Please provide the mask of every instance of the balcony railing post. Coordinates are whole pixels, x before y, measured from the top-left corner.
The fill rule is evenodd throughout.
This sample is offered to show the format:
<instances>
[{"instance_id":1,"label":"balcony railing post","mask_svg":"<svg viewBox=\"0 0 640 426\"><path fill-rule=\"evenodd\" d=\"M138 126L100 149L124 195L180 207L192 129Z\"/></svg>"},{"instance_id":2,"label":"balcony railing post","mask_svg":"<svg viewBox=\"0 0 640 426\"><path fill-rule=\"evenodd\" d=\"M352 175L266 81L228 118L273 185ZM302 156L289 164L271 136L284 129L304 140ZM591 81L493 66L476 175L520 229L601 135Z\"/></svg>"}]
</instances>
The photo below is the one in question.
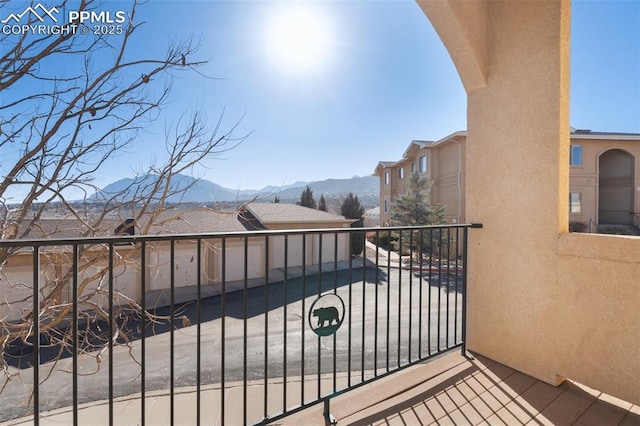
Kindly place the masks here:
<instances>
[{"instance_id":1,"label":"balcony railing post","mask_svg":"<svg viewBox=\"0 0 640 426\"><path fill-rule=\"evenodd\" d=\"M467 336L466 332L467 326L467 311L468 289L467 290L468 279L468 226L463 229L463 265L462 288L462 313L461 324L462 328L461 332L462 336L462 344L461 349L463 356L467 356ZM483 227L482 224L474 223L470 227L475 229L479 229Z\"/></svg>"},{"instance_id":2,"label":"balcony railing post","mask_svg":"<svg viewBox=\"0 0 640 426\"><path fill-rule=\"evenodd\" d=\"M463 355L466 356L466 350L467 340L466 336L467 320L467 300L468 296L467 291L467 280L468 258L468 228L464 228L463 233L463 266L462 289L462 311L461 316L462 328L461 332L462 336L462 345L461 350Z\"/></svg>"},{"instance_id":3,"label":"balcony railing post","mask_svg":"<svg viewBox=\"0 0 640 426\"><path fill-rule=\"evenodd\" d=\"M325 422L325 426L328 426L337 425L338 421L337 420L330 412L330 398L326 398L324 401L324 407L323 414Z\"/></svg>"}]
</instances>

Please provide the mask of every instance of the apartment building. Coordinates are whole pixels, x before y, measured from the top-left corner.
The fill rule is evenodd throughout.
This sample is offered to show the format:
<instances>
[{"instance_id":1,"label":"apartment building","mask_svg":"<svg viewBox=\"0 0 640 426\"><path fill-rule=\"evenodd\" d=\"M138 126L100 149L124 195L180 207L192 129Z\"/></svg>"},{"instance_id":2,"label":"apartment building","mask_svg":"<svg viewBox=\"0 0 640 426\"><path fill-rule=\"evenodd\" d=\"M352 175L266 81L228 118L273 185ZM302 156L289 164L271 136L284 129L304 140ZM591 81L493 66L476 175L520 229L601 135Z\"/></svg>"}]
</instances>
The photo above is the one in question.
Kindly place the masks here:
<instances>
[{"instance_id":1,"label":"apartment building","mask_svg":"<svg viewBox=\"0 0 640 426\"><path fill-rule=\"evenodd\" d=\"M640 225L640 188L640 171L636 158L640 157L640 134L590 131L571 128L570 141L570 191L568 205L570 222L582 223L585 229L595 230L597 225ZM466 221L465 209L466 199L465 185L466 143L467 131L459 131L437 141L413 140L398 161L380 161L373 173L380 178L380 221L382 225L389 223L391 207L396 199L404 193L407 177L414 171L427 174L433 182L432 202L445 206L445 220L449 223L462 223Z\"/></svg>"}]
</instances>

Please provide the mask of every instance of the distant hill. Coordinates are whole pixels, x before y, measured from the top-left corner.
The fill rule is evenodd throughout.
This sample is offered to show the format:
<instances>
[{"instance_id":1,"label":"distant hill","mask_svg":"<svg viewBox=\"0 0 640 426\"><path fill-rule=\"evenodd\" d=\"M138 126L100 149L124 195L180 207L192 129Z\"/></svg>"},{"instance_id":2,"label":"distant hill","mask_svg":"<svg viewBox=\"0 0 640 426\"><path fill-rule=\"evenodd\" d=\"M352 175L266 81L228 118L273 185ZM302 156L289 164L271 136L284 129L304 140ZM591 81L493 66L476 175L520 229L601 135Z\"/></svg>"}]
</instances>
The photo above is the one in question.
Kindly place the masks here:
<instances>
[{"instance_id":1,"label":"distant hill","mask_svg":"<svg viewBox=\"0 0 640 426\"><path fill-rule=\"evenodd\" d=\"M248 201L255 198L264 201L272 201L277 195L282 202L294 202L299 199L301 193L307 184L312 190L317 201L322 194L327 198L334 198L343 196L351 192L358 196L364 204L377 204L379 189L379 179L373 176L355 177L348 179L330 179L312 182L296 182L295 184L279 186L270 185L258 190L234 190L224 187L205 179L197 179L183 175L175 175L172 182L172 187L177 194L170 196L167 201L171 203L181 203L194 202L198 203L217 202ZM108 185L90 198L95 201L103 201L121 193L120 201L130 200L136 193L149 194L153 184L157 179L157 175L148 175L137 179L129 178L121 179Z\"/></svg>"},{"instance_id":2,"label":"distant hill","mask_svg":"<svg viewBox=\"0 0 640 426\"><path fill-rule=\"evenodd\" d=\"M311 182L307 184L314 193L314 197L317 201L322 194L326 197L335 197L345 195L351 192L363 199L366 196L375 196L377 199L379 192L379 178L372 176L365 176L363 177L355 177L347 179L330 179L319 181ZM277 195L282 199L299 199L301 193L304 189L305 185L287 188L276 191L275 195Z\"/></svg>"},{"instance_id":3,"label":"distant hill","mask_svg":"<svg viewBox=\"0 0 640 426\"><path fill-rule=\"evenodd\" d=\"M183 175L175 175L172 180L172 192L177 192L167 198L168 203L194 202L205 202L228 201L236 198L236 192L204 179L197 179ZM91 197L92 200L99 201L104 201L119 193L119 201L126 201L130 200L137 194L144 194L146 197L151 192L153 185L158 178L158 175L145 175L147 176L136 178L127 178L121 179L106 186L102 190Z\"/></svg>"}]
</instances>

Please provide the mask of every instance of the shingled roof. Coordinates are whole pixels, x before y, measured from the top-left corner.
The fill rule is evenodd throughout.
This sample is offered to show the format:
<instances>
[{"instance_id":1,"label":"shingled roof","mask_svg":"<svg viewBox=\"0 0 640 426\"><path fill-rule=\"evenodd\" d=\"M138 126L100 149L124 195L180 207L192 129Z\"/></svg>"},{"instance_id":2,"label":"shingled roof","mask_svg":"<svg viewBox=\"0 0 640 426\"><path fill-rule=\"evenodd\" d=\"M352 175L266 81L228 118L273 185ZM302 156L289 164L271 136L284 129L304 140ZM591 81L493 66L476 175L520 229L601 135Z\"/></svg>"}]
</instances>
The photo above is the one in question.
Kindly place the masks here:
<instances>
[{"instance_id":1,"label":"shingled roof","mask_svg":"<svg viewBox=\"0 0 640 426\"><path fill-rule=\"evenodd\" d=\"M23 223L18 232L19 238L32 239L63 239L78 238L84 236L91 236L102 237L114 235L115 228L122 223L122 221L111 219L105 219L95 228L91 228L84 222L76 218L69 217L67 218L44 218L33 221L28 220ZM0 229L8 228L9 223L0 223ZM2 232L0 232L0 239L2 236Z\"/></svg>"},{"instance_id":2,"label":"shingled roof","mask_svg":"<svg viewBox=\"0 0 640 426\"><path fill-rule=\"evenodd\" d=\"M311 228L315 223L325 227L335 223L350 224L355 220L346 219L342 216L292 204L274 203L251 203L241 207L238 211L218 211L204 208L188 210L166 210L155 216L149 215L134 223L134 234L139 234L146 230L146 234L156 235L161 234L177 234L219 232L236 232L269 229L269 225L281 225L289 223L293 225L308 224ZM81 236L87 231L88 227L75 218L60 218L58 219L41 219L30 227L28 238L76 238ZM89 235L100 236L107 236L116 235L116 230L126 225L126 219L103 219L99 229L94 230ZM152 224L147 226L150 220L154 220Z\"/></svg>"},{"instance_id":3,"label":"shingled roof","mask_svg":"<svg viewBox=\"0 0 640 426\"><path fill-rule=\"evenodd\" d=\"M194 209L192 210L171 210L162 212L159 216L154 219L154 223L149 229L148 234L170 234L216 232L234 232L264 229L261 224L246 218L237 211L224 212L207 209Z\"/></svg>"},{"instance_id":4,"label":"shingled roof","mask_svg":"<svg viewBox=\"0 0 640 426\"><path fill-rule=\"evenodd\" d=\"M297 223L340 223L349 224L353 222L353 219L347 219L342 216L314 209L292 204L276 203L250 203L244 207L268 229L270 224Z\"/></svg>"}]
</instances>

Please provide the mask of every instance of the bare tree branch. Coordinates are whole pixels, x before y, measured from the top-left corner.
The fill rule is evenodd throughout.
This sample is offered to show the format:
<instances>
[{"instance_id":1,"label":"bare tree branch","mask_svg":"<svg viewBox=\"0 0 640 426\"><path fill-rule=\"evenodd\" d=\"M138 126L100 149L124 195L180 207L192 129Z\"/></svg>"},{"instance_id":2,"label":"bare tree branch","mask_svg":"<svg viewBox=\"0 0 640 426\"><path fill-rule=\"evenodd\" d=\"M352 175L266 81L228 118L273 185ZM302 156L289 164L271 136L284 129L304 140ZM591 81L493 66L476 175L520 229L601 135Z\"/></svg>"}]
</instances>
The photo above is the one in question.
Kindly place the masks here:
<instances>
[{"instance_id":1,"label":"bare tree branch","mask_svg":"<svg viewBox=\"0 0 640 426\"><path fill-rule=\"evenodd\" d=\"M9 240L31 237L48 238L60 231L73 232L75 236L105 235L125 219L133 219L143 233L150 232L171 199L187 189L176 181L177 174L191 174L201 161L215 158L233 149L245 139L246 135L237 136L238 123L223 131L223 114L210 126L202 110L184 111L175 122L168 121L165 127L163 161L155 161L140 171L129 186L114 193L103 193L94 183L95 176L115 156L132 146L149 125L165 119L161 110L170 98L173 78L180 73L209 78L200 69L208 62L197 59L199 45L192 40L171 42L163 57L134 57L130 48L135 36L145 27L136 21L137 2L133 0L123 34L117 35L76 35L72 32L48 35L1 34L0 44L7 47L0 57L0 148L0 239ZM32 283L23 282L9 274L12 266L22 254L18 249L0 249L0 307L12 313L12 317L0 316L0 370L5 378L0 394L9 381L20 379L8 369L9 349L17 344L29 346L36 315L50 344L58 349L56 360L71 348L72 335L65 326L73 312L73 303L63 296L73 282L73 254L67 246L43 250L39 312L19 311L32 303ZM111 272L105 260L109 248L99 243L79 246L77 259L79 319L79 352L95 357L98 371L102 354L109 342L130 346L132 333L129 322L144 315L150 324L159 324L169 319L143 310L136 300L119 292L115 317L109 315L103 302L110 296L105 284L109 273L134 267L141 247L118 248ZM63 229L46 227L46 214L53 209L60 209L74 229ZM81 11L98 10L100 4L92 0L83 0L76 8ZM90 326L99 323L112 323L114 333L110 336L106 330ZM84 193L82 203L69 199L69 193ZM21 193L20 203L10 202L13 193ZM100 204L101 211L89 211L91 203ZM12 8L7 0L0 0L0 8ZM59 67L60 61L70 61L75 66ZM63 1L55 7L62 10L69 5Z\"/></svg>"}]
</instances>

